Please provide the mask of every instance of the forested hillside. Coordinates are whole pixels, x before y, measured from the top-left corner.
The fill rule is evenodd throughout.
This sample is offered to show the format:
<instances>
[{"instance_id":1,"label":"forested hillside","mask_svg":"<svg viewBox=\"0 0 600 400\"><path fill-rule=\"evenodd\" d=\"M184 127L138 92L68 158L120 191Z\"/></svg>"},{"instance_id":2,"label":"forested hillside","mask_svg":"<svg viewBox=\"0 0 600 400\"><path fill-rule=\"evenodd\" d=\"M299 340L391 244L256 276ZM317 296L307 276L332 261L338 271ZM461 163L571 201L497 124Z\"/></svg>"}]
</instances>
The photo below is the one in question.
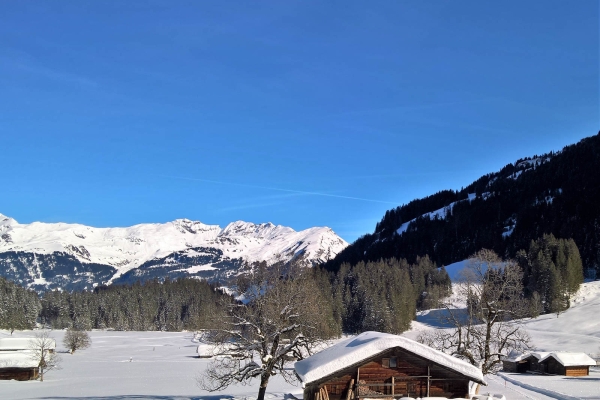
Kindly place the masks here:
<instances>
[{"instance_id":1,"label":"forested hillside","mask_svg":"<svg viewBox=\"0 0 600 400\"><path fill-rule=\"evenodd\" d=\"M406 259L413 262L427 254L437 265L445 265L465 259L482 248L489 248L506 258L513 258L519 249L529 249L530 243L546 234L553 234L556 238L573 239L579 249L584 268L588 274L600 270L600 151L600 133L565 148L559 152L524 158L506 166L498 172L483 176L465 188L458 190L446 190L388 211L376 227L375 231L360 238L324 266L329 270L337 271L343 263L353 264L391 258Z\"/></svg>"}]
</instances>

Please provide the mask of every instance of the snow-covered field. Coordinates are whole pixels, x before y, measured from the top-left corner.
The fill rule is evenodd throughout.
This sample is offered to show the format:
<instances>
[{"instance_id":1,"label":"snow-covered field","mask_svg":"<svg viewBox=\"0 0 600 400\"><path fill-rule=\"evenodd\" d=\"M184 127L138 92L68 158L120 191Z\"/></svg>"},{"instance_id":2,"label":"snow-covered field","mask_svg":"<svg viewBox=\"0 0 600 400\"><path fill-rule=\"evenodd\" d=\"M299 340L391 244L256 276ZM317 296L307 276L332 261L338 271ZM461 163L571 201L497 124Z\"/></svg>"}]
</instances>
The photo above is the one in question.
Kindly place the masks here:
<instances>
[{"instance_id":1,"label":"snow-covered field","mask_svg":"<svg viewBox=\"0 0 600 400\"><path fill-rule=\"evenodd\" d=\"M250 386L235 386L219 393L209 393L197 387L195 378L206 366L209 360L197 358L197 343L192 342L193 333L135 332L91 331L92 345L88 350L76 351L73 355L66 353L62 343L63 331L53 331L52 335L57 341L57 349L62 359L62 369L48 372L43 382L35 381L0 381L0 399L76 399L101 400L140 399L181 400L188 399L246 399L255 398L258 391L257 382ZM294 393L301 397L302 389L285 383L278 375L270 382L268 399L283 399ZM15 332L12 336L30 336L32 332ZM8 331L0 331L0 338L9 336Z\"/></svg>"},{"instance_id":2,"label":"snow-covered field","mask_svg":"<svg viewBox=\"0 0 600 400\"><path fill-rule=\"evenodd\" d=\"M582 352L596 358L600 357L600 319L598 315L600 311L600 281L586 282L571 301L571 308L557 317L555 314L544 315L537 318L523 321L523 325L530 335L536 350L541 351L559 351ZM571 399L600 399L600 367L591 371L589 377L540 376L529 374L514 374L502 373L494 377L485 377L494 385L506 386L511 390L503 390L508 399L527 398L541 399L546 398ZM406 332L406 336L416 339L422 330L443 328L438 320L438 315L442 310L429 310L419 313L411 331ZM526 393L529 397L512 397L518 396L515 391ZM496 388L485 388L481 391L494 393Z\"/></svg>"},{"instance_id":3,"label":"snow-covered field","mask_svg":"<svg viewBox=\"0 0 600 400\"><path fill-rule=\"evenodd\" d=\"M91 348L72 354L62 353L62 369L48 372L44 382L34 381L24 382L0 381L0 399L58 399L117 400L142 399L165 400L203 399L255 399L258 389L257 381L252 382L249 386L237 385L218 393L209 393L197 387L195 378L206 366L209 360L197 358L196 347L192 333L133 332L96 331L91 333L93 343ZM555 350L580 351L595 355L600 352L600 319L597 315L600 310L600 281L585 284L573 302L572 308L558 317L553 314L524 322L538 350ZM524 374L508 374L485 377L490 385L482 388L481 393L503 393L508 400L541 399L600 399L600 372L594 370L588 378L570 377L539 376ZM280 400L302 397L302 387L288 384L277 376L271 379L267 392L267 399ZM405 335L415 339L420 330L437 328L432 313L423 313ZM55 331L51 333L57 340L59 353L65 351L62 345L63 331ZM31 336L32 331L14 332L15 337ZM0 338L9 336L8 331L0 331Z\"/></svg>"}]
</instances>

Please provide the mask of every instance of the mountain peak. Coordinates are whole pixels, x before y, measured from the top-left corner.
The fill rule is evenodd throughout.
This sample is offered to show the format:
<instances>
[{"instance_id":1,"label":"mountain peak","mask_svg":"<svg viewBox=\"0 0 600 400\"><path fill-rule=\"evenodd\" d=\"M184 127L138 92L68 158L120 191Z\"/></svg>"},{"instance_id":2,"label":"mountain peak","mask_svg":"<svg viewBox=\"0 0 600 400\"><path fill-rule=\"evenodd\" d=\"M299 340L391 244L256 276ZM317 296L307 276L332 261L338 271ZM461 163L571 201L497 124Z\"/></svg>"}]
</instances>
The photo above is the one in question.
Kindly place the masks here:
<instances>
[{"instance_id":1,"label":"mountain peak","mask_svg":"<svg viewBox=\"0 0 600 400\"><path fill-rule=\"evenodd\" d=\"M138 224L130 227L108 228L97 228L78 224L48 223L17 224L3 214L0 218L0 274L18 280L31 287L55 288L63 285L56 276L73 280L66 288L70 290L87 287L91 288L93 284L122 283L133 283L139 280L172 278L193 276L214 280L220 280L239 273L238 269L246 262L264 262L268 264L300 258L304 266L311 266L330 259L348 245L328 228L312 228L297 232L293 229L268 222L259 224L242 221L231 222L223 230L217 225L210 225L184 218L165 223Z\"/></svg>"},{"instance_id":2,"label":"mountain peak","mask_svg":"<svg viewBox=\"0 0 600 400\"><path fill-rule=\"evenodd\" d=\"M0 214L0 226L6 226L15 225L19 223L16 220L1 213Z\"/></svg>"}]
</instances>

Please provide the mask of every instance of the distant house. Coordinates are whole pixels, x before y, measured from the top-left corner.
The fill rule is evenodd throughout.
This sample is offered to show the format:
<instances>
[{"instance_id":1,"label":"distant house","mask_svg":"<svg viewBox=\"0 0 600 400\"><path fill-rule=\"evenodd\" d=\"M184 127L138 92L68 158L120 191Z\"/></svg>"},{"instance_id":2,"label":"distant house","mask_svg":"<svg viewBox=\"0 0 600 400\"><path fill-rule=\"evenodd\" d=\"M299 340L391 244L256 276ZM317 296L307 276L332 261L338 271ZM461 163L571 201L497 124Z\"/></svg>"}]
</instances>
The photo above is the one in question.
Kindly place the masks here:
<instances>
[{"instance_id":1,"label":"distant house","mask_svg":"<svg viewBox=\"0 0 600 400\"><path fill-rule=\"evenodd\" d=\"M583 353L561 352L531 352L522 354L512 353L503 359L503 370L507 372L525 373L528 372L546 374L572 376L585 376L589 375L589 366L595 366L596 362L590 357Z\"/></svg>"},{"instance_id":2,"label":"distant house","mask_svg":"<svg viewBox=\"0 0 600 400\"><path fill-rule=\"evenodd\" d=\"M21 381L37 379L39 371L38 368L38 362L34 358L32 352L28 351L2 351L0 354L0 380L17 380Z\"/></svg>"},{"instance_id":3,"label":"distant house","mask_svg":"<svg viewBox=\"0 0 600 400\"><path fill-rule=\"evenodd\" d=\"M404 337L376 332L367 332L345 340L295 364L295 370L304 387L304 400L326 399L337 400L351 398L358 399L416 397L453 397L468 398L472 381L486 386L481 370L468 363Z\"/></svg>"},{"instance_id":4,"label":"distant house","mask_svg":"<svg viewBox=\"0 0 600 400\"><path fill-rule=\"evenodd\" d=\"M30 338L15 338L12 337L8 338L0 338L0 352L29 350L31 346L31 340L36 339L32 337ZM50 339L51 343L48 349L50 353L54 352L56 348L56 343L54 339Z\"/></svg>"},{"instance_id":5,"label":"distant house","mask_svg":"<svg viewBox=\"0 0 600 400\"><path fill-rule=\"evenodd\" d=\"M503 365L503 371L508 372L524 373L529 372L537 372L542 373L541 367L538 361L551 353L547 352L526 352L528 353L511 352L510 354L502 359Z\"/></svg>"},{"instance_id":6,"label":"distant house","mask_svg":"<svg viewBox=\"0 0 600 400\"><path fill-rule=\"evenodd\" d=\"M583 353L552 352L541 359L540 358L539 363L542 367L545 373L558 375L575 376L589 376L589 367L597 365L594 359Z\"/></svg>"}]
</instances>

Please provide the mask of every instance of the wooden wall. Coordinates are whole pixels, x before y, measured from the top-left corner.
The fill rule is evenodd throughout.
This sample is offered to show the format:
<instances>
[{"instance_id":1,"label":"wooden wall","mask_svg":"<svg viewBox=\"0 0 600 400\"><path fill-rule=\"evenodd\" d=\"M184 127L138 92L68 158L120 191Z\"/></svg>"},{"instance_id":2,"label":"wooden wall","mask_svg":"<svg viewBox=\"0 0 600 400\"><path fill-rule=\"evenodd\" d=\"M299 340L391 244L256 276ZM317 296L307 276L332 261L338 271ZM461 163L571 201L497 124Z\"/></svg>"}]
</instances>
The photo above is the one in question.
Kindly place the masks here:
<instances>
[{"instance_id":1,"label":"wooden wall","mask_svg":"<svg viewBox=\"0 0 600 400\"><path fill-rule=\"evenodd\" d=\"M511 361L503 361L503 371L508 372L517 372L517 362Z\"/></svg>"},{"instance_id":2,"label":"wooden wall","mask_svg":"<svg viewBox=\"0 0 600 400\"><path fill-rule=\"evenodd\" d=\"M549 374L560 375L565 375L565 367L553 358L549 356L549 358L545 360L542 364L546 365L545 366L545 372Z\"/></svg>"},{"instance_id":3,"label":"wooden wall","mask_svg":"<svg viewBox=\"0 0 600 400\"><path fill-rule=\"evenodd\" d=\"M588 376L589 374L589 366L572 366L570 367L565 367L565 375L568 376Z\"/></svg>"},{"instance_id":4,"label":"wooden wall","mask_svg":"<svg viewBox=\"0 0 600 400\"><path fill-rule=\"evenodd\" d=\"M315 400L315 395L321 387L326 387L330 400L345 400L352 380L356 383L358 373L359 384L369 384L374 386L359 386L359 397L374 397L373 395L383 397L390 397L392 393L392 377L394 377L394 397L399 398L404 396L417 397L425 397L427 393L427 384L428 364L430 368L431 378L429 396L434 397L467 397L469 379L453 371L401 349L397 348L386 352L372 358L359 365L347 368L330 377L325 380L307 385L304 394L304 400ZM390 366L390 359L396 357L396 367ZM377 386L373 384L388 384L388 386Z\"/></svg>"},{"instance_id":5,"label":"wooden wall","mask_svg":"<svg viewBox=\"0 0 600 400\"><path fill-rule=\"evenodd\" d=\"M37 379L38 375L38 368L0 368L0 380L14 380L23 381Z\"/></svg>"}]
</instances>

